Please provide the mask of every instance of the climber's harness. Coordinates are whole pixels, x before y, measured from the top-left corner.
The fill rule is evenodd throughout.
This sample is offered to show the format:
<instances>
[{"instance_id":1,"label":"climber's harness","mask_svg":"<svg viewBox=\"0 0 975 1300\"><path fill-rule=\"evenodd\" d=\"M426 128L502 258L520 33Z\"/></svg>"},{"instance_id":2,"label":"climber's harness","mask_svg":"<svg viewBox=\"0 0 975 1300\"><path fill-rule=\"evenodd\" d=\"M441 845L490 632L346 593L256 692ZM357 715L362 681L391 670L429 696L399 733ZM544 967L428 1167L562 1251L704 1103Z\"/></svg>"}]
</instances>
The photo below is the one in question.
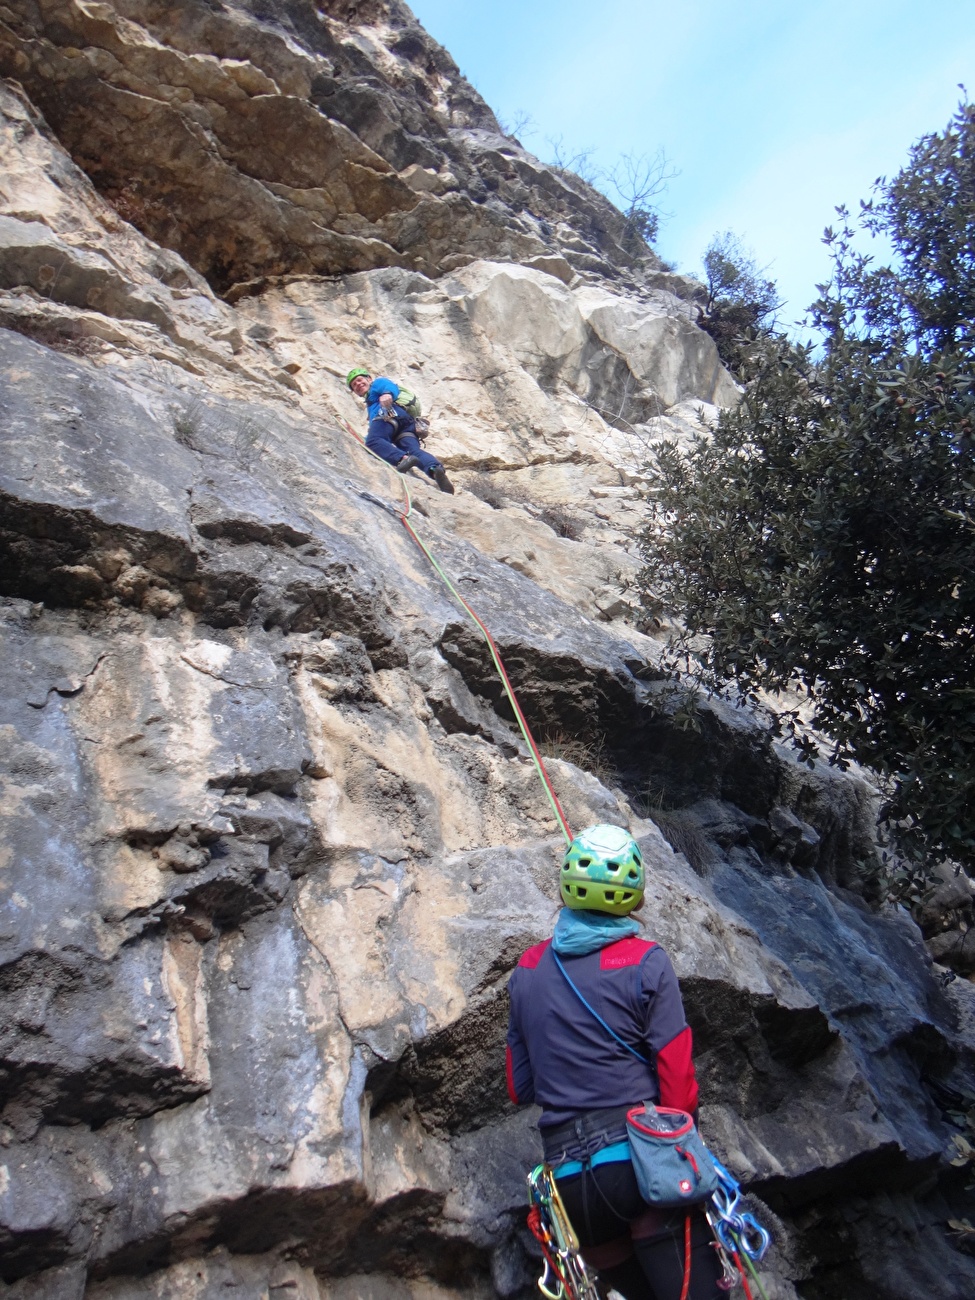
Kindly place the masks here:
<instances>
[{"instance_id":1,"label":"climber's harness","mask_svg":"<svg viewBox=\"0 0 975 1300\"><path fill-rule=\"evenodd\" d=\"M582 1257L578 1240L558 1192L556 1175L567 1176L577 1171L573 1164L560 1164L556 1170L548 1163L536 1167L528 1176L529 1205L528 1226L542 1248L544 1269L536 1285L546 1300L597 1300L596 1278ZM731 1291L741 1282L748 1300L752 1297L743 1261L764 1300L768 1299L754 1267L765 1255L770 1245L770 1235L749 1212L741 1212L741 1189L739 1183L721 1163L712 1157L720 1184L703 1205L705 1217L712 1231L723 1274L717 1285L724 1291ZM690 1282L690 1216L685 1216L685 1264L682 1300L687 1296ZM586 1158L585 1164L590 1167L600 1163L599 1152ZM623 1159L614 1146L603 1150L614 1152L613 1160Z\"/></svg>"},{"instance_id":2,"label":"climber's harness","mask_svg":"<svg viewBox=\"0 0 975 1300\"><path fill-rule=\"evenodd\" d=\"M394 431L391 440L396 442L396 436L399 432L399 418L395 413L394 408L395 402L392 407L381 407L379 418L392 425ZM429 421L420 416L411 417L414 421L414 433L421 445L425 444L430 428ZM407 410L406 415L411 415Z\"/></svg>"}]
</instances>

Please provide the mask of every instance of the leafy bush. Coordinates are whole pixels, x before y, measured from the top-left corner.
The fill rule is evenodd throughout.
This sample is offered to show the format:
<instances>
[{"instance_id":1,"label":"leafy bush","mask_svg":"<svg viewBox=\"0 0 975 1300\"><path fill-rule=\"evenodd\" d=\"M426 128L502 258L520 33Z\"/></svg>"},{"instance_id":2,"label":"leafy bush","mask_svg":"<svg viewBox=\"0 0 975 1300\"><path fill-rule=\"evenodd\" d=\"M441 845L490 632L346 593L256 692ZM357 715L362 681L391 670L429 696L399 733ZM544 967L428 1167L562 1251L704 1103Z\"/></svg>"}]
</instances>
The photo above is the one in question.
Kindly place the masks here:
<instances>
[{"instance_id":1,"label":"leafy bush","mask_svg":"<svg viewBox=\"0 0 975 1300\"><path fill-rule=\"evenodd\" d=\"M812 724L832 740L832 760L842 765L854 758L874 768L889 786L888 817L904 851L975 863L975 147L975 107L964 103L946 130L914 145L907 167L890 182L880 181L856 222L841 208L839 229L825 232L834 274L810 313L823 341L819 356L780 337L756 337L742 349L740 373L747 385L739 408L724 414L713 436L699 436L687 452L664 443L654 455L660 483L643 537L643 590L663 599L683 619L688 635L710 638L694 646L707 684L731 684L747 698L793 686L801 692ZM856 243L863 231L886 237L893 252L890 265L875 265ZM793 735L809 761L818 747L792 714Z\"/></svg>"},{"instance_id":2,"label":"leafy bush","mask_svg":"<svg viewBox=\"0 0 975 1300\"><path fill-rule=\"evenodd\" d=\"M769 335L774 327L774 315L782 304L774 281L765 278L765 273L737 236L727 231L714 236L703 257L707 295L701 326L714 338L721 360L734 372L739 372L743 358L742 348L758 334Z\"/></svg>"}]
</instances>

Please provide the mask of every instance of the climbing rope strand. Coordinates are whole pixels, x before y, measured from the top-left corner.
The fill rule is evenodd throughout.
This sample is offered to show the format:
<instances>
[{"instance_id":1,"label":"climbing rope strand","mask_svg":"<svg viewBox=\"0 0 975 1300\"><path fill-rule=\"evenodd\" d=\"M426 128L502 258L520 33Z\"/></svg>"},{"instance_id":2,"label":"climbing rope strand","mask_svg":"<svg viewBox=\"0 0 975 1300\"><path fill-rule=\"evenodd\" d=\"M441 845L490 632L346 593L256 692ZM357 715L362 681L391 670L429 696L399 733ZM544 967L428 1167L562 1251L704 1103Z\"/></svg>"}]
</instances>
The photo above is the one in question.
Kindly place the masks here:
<instances>
[{"instance_id":1,"label":"climbing rope strand","mask_svg":"<svg viewBox=\"0 0 975 1300\"><path fill-rule=\"evenodd\" d=\"M410 522L413 511L412 501L405 475L400 474L367 447L364 441L348 421L343 421L347 430L371 456L399 478L405 495L406 507L399 517L407 531L422 551L451 594L478 627L484 638L538 775L567 843L571 843L572 833L546 769L541 755L519 704L499 651L488 628L457 589L431 551Z\"/></svg>"},{"instance_id":2,"label":"climbing rope strand","mask_svg":"<svg viewBox=\"0 0 975 1300\"><path fill-rule=\"evenodd\" d=\"M687 1300L691 1279L691 1215L689 1210L685 1216L684 1229L684 1260L683 1279L680 1300Z\"/></svg>"},{"instance_id":3,"label":"climbing rope strand","mask_svg":"<svg viewBox=\"0 0 975 1300\"><path fill-rule=\"evenodd\" d=\"M733 1259L735 1264L741 1277L743 1287L747 1300L753 1300L746 1273L742 1267L739 1252L734 1252Z\"/></svg>"},{"instance_id":4,"label":"climbing rope strand","mask_svg":"<svg viewBox=\"0 0 975 1300\"><path fill-rule=\"evenodd\" d=\"M572 834L529 727L525 719L496 645L487 627L456 589L429 549L404 516L403 523L420 547L451 593L471 617L482 632L523 736L531 754L532 759L552 807L560 824L567 843L571 843Z\"/></svg>"},{"instance_id":5,"label":"climbing rope strand","mask_svg":"<svg viewBox=\"0 0 975 1300\"><path fill-rule=\"evenodd\" d=\"M738 1252L740 1257L744 1259L746 1265L758 1289L763 1300L770 1300L764 1288L759 1275L751 1258L747 1251L743 1249Z\"/></svg>"}]
</instances>

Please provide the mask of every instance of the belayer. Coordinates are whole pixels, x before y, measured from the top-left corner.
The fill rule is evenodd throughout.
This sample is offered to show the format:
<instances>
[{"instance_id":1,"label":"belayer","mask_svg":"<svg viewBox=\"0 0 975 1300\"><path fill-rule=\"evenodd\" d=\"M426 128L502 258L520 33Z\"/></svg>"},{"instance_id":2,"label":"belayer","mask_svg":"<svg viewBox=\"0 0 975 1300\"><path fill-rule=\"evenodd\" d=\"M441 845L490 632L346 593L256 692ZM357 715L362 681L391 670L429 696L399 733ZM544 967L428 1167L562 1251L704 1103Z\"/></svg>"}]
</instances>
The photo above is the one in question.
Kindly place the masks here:
<instances>
[{"instance_id":1,"label":"belayer","mask_svg":"<svg viewBox=\"0 0 975 1300\"><path fill-rule=\"evenodd\" d=\"M454 489L441 462L421 447L417 432L419 405L416 396L386 377L372 377L367 369L353 368L347 376L347 386L358 397L365 399L370 420L365 447L404 474L416 466L434 481L442 492L453 494Z\"/></svg>"},{"instance_id":2,"label":"belayer","mask_svg":"<svg viewBox=\"0 0 975 1300\"><path fill-rule=\"evenodd\" d=\"M692 1060L692 1043L673 966L662 947L640 937L640 926L632 915L644 902L645 871L639 847L627 831L601 824L576 835L565 854L560 874L561 908L552 938L525 951L510 979L510 1019L507 1040L507 1088L514 1104L539 1103L544 1161L578 1241L584 1261L628 1300L718 1300L727 1292L718 1285L725 1273L705 1212L709 1191L698 1174L710 1158L688 1117L696 1118L699 1092ZM639 1177L647 1188L645 1160L627 1138L634 1138L633 1118L645 1102L647 1134L658 1121L679 1129L667 1151L677 1173L669 1194L642 1196Z\"/></svg>"}]
</instances>

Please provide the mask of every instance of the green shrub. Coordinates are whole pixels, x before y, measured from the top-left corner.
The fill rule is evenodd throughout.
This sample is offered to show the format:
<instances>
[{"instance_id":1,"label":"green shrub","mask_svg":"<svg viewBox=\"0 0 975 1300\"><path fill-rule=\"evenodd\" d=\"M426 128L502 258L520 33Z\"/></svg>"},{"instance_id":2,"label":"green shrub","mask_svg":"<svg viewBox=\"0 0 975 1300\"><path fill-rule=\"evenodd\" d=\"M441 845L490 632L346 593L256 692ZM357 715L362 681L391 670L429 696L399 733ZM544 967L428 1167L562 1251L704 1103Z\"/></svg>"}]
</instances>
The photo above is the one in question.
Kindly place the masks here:
<instances>
[{"instance_id":1,"label":"green shrub","mask_svg":"<svg viewBox=\"0 0 975 1300\"><path fill-rule=\"evenodd\" d=\"M901 847L917 857L932 854L975 864L975 163L975 107L964 103L944 133L921 139L900 175L881 183L854 223L841 208L839 229L825 232L834 271L810 314L823 342L818 353L779 337L755 338L742 350L740 374L746 386L739 408L724 414L714 435L700 435L686 452L667 442L656 451L657 490L642 538L643 590L676 611L695 642L702 681L756 700L760 692L798 688L811 724L830 739L832 762L859 761L875 769L889 790L887 817ZM875 265L861 249L863 231L886 238L892 251L890 265ZM810 762L818 747L792 714L794 738Z\"/></svg>"}]
</instances>

